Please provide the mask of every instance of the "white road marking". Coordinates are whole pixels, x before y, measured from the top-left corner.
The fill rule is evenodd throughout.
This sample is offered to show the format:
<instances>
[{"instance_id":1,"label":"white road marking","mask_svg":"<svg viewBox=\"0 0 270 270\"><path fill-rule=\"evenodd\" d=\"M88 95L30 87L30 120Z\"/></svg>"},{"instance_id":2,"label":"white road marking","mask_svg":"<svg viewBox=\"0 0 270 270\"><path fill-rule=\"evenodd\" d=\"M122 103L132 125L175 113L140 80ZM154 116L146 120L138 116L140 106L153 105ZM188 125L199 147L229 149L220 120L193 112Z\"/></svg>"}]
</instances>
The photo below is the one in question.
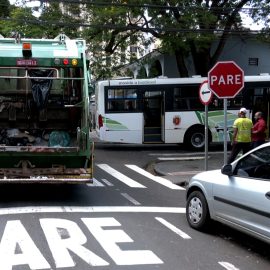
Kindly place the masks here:
<instances>
[{"instance_id":1,"label":"white road marking","mask_svg":"<svg viewBox=\"0 0 270 270\"><path fill-rule=\"evenodd\" d=\"M92 187L104 187L104 184L103 184L99 181L97 179L93 178L93 183L91 184L87 184L87 186Z\"/></svg>"},{"instance_id":2,"label":"white road marking","mask_svg":"<svg viewBox=\"0 0 270 270\"><path fill-rule=\"evenodd\" d=\"M171 189L178 190L185 190L184 188L177 185L176 185L170 181L164 178L157 176L155 176L139 167L135 165L130 165L126 164L125 166L150 179L154 181Z\"/></svg>"},{"instance_id":3,"label":"white road marking","mask_svg":"<svg viewBox=\"0 0 270 270\"><path fill-rule=\"evenodd\" d=\"M128 200L135 205L141 205L141 203L140 203L128 194L126 193L122 193L120 194Z\"/></svg>"},{"instance_id":4,"label":"white road marking","mask_svg":"<svg viewBox=\"0 0 270 270\"><path fill-rule=\"evenodd\" d=\"M39 223L44 234L41 239L45 238L50 252L44 250L42 254L23 225L20 220L12 220L7 222L0 243L0 265L1 270L12 270L14 266L24 265L28 265L27 269L51 269L76 267L77 256L91 266L107 266L111 264L100 257L86 247L87 237L76 222L67 219L51 218L41 218ZM118 228L121 224L113 217L106 217L102 218L80 218L92 235L117 265L131 265L154 264L163 264L162 260L150 250L131 249L133 248L123 250L119 247L118 243L132 243L134 242L126 232ZM50 266L44 256L51 254L54 260L55 267ZM103 229L103 227L114 227L117 226L117 229L107 228ZM31 227L28 231L32 232ZM131 248L131 244L127 245Z\"/></svg>"},{"instance_id":5,"label":"white road marking","mask_svg":"<svg viewBox=\"0 0 270 270\"><path fill-rule=\"evenodd\" d=\"M190 157L198 156L202 156L205 154L201 152L193 152L192 154L190 153L150 153L147 155L152 156L177 156L181 157L185 156ZM223 154L223 152L221 151L218 151L214 152L208 153L212 155L217 154Z\"/></svg>"},{"instance_id":6,"label":"white road marking","mask_svg":"<svg viewBox=\"0 0 270 270\"><path fill-rule=\"evenodd\" d=\"M229 270L240 270L240 269L235 267L235 266L230 263L226 262L217 262L226 269Z\"/></svg>"},{"instance_id":7,"label":"white road marking","mask_svg":"<svg viewBox=\"0 0 270 270\"><path fill-rule=\"evenodd\" d=\"M103 229L103 227L122 226L115 218L109 217L107 218L82 218L82 220L103 248L114 261L118 265L134 265L157 264L163 264L162 260L150 250L121 250L117 243L129 243L134 242L123 230L115 229L116 230L108 229Z\"/></svg>"},{"instance_id":8,"label":"white road marking","mask_svg":"<svg viewBox=\"0 0 270 270\"><path fill-rule=\"evenodd\" d=\"M146 187L137 182L123 174L114 169L108 165L106 164L97 164L98 167L110 174L114 177L116 178L130 187L135 188L146 188Z\"/></svg>"},{"instance_id":9,"label":"white road marking","mask_svg":"<svg viewBox=\"0 0 270 270\"><path fill-rule=\"evenodd\" d=\"M7 222L3 234L0 245L0 265L1 270L12 270L13 266L26 264L29 265L30 269L50 269L51 267L35 244L34 242L22 224L20 220L12 220Z\"/></svg>"},{"instance_id":10,"label":"white road marking","mask_svg":"<svg viewBox=\"0 0 270 270\"><path fill-rule=\"evenodd\" d=\"M114 186L114 184L113 184L108 180L103 178L103 179L100 180L103 181L106 185L110 186Z\"/></svg>"},{"instance_id":11,"label":"white road marking","mask_svg":"<svg viewBox=\"0 0 270 270\"><path fill-rule=\"evenodd\" d=\"M196 160L203 160L206 158L202 157L158 157L158 160L165 161L181 161Z\"/></svg>"},{"instance_id":12,"label":"white road marking","mask_svg":"<svg viewBox=\"0 0 270 270\"><path fill-rule=\"evenodd\" d=\"M176 227L175 226L164 219L160 217L155 217L156 221L157 220L165 226L180 236L185 239L193 239L190 236L178 228Z\"/></svg>"},{"instance_id":13,"label":"white road marking","mask_svg":"<svg viewBox=\"0 0 270 270\"><path fill-rule=\"evenodd\" d=\"M70 251L78 256L87 263L92 266L105 266L110 264L98 256L88 249L83 246L88 240L79 227L75 222L69 220L53 218L43 218L45 219L40 219L40 223L46 238L57 268L74 267L75 263L70 253ZM63 235L61 235L61 231Z\"/></svg>"},{"instance_id":14,"label":"white road marking","mask_svg":"<svg viewBox=\"0 0 270 270\"><path fill-rule=\"evenodd\" d=\"M150 153L147 155L152 156L180 156L178 157L183 156L190 156L191 154L189 153ZM192 153L192 155L196 155L194 156L200 155L204 155L200 152L199 154L199 152L195 153L196 152Z\"/></svg>"},{"instance_id":15,"label":"white road marking","mask_svg":"<svg viewBox=\"0 0 270 270\"><path fill-rule=\"evenodd\" d=\"M177 207L164 207L158 206L154 207L144 206L97 206L90 207L72 206L58 207L56 206L38 207L34 207L30 206L28 207L24 207L0 208L0 215L28 214L39 213L168 213L183 214L186 212L185 208Z\"/></svg>"}]
</instances>

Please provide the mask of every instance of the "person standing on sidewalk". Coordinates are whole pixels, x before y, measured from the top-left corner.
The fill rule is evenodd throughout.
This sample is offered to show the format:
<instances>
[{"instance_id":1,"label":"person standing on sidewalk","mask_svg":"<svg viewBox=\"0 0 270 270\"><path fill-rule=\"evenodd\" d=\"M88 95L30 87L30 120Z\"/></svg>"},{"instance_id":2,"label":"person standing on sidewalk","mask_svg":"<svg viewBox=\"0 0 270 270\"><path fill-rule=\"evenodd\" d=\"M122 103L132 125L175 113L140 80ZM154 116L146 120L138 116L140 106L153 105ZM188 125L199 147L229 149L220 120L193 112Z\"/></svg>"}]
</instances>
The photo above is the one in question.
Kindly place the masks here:
<instances>
[{"instance_id":1,"label":"person standing on sidewalk","mask_svg":"<svg viewBox=\"0 0 270 270\"><path fill-rule=\"evenodd\" d=\"M244 154L250 150L251 146L251 132L253 125L252 120L246 117L247 112L246 108L241 108L238 114L239 117L234 121L233 128L233 132L232 149L228 162L229 163L233 162L241 150L242 150L243 154Z\"/></svg>"},{"instance_id":2,"label":"person standing on sidewalk","mask_svg":"<svg viewBox=\"0 0 270 270\"><path fill-rule=\"evenodd\" d=\"M255 123L252 129L252 148L254 148L264 143L265 143L265 139L266 135L265 133L266 129L266 123L264 119L263 118L263 113L259 111L257 112L256 112L254 117L255 121Z\"/></svg>"}]
</instances>

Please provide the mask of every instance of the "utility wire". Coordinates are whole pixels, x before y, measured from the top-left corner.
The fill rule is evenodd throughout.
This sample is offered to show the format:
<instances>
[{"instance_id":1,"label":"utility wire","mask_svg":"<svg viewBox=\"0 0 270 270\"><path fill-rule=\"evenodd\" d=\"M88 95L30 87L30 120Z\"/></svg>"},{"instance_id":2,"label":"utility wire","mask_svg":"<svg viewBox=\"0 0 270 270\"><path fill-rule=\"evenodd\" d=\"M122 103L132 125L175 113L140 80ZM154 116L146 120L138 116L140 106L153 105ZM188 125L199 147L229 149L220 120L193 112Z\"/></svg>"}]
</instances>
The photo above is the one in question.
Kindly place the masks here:
<instances>
[{"instance_id":1,"label":"utility wire","mask_svg":"<svg viewBox=\"0 0 270 270\"><path fill-rule=\"evenodd\" d=\"M99 6L103 7L105 6L110 7L108 6L115 7L125 7L136 8L157 9L163 9L167 10L174 9L183 9L183 6L178 6L176 5L172 6L168 5L148 4L143 4L135 3L137 4L123 3L115 3L105 2L86 0L40 0L41 5L44 3L57 3L78 4L86 4L94 6ZM192 10L197 9L203 11L210 10L208 9L215 10L224 10L225 12L232 11L237 7L231 6L233 7L214 7L208 6L210 7L205 7L193 6L189 5L186 9L188 9ZM261 10L261 8L249 7L243 7L239 10L244 11L252 11ZM24 5L28 2L38 2L35 0L24 0L26 1L22 1Z\"/></svg>"},{"instance_id":2,"label":"utility wire","mask_svg":"<svg viewBox=\"0 0 270 270\"><path fill-rule=\"evenodd\" d=\"M224 29L214 28L216 29L193 29L195 28L190 29L186 29L174 27L167 28L153 27L146 27L134 25L125 25L105 24L99 25L95 24L85 23L81 23L61 21L41 20L21 19L17 19L0 17L0 20L7 21L12 21L25 23L37 25L45 24L46 25L52 25L66 27L74 27L93 28L98 29L103 28L107 29L120 30L154 31L162 33L162 32L175 33L190 33L188 32L195 33L221 33L225 32ZM255 30L250 30L246 29L240 30L235 29L231 29L226 32L233 33L251 33L256 34L261 33L261 31Z\"/></svg>"}]
</instances>

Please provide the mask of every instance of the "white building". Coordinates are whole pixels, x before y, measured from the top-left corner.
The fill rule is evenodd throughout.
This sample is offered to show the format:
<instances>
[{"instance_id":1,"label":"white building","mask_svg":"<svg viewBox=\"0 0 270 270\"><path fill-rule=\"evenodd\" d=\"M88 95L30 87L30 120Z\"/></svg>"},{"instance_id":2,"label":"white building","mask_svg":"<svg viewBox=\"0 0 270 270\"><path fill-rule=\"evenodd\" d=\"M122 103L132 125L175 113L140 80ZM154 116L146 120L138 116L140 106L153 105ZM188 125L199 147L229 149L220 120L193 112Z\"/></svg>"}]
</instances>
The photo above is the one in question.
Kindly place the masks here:
<instances>
[{"instance_id":1,"label":"white building","mask_svg":"<svg viewBox=\"0 0 270 270\"><path fill-rule=\"evenodd\" d=\"M256 40L253 35L248 35L244 36L236 36L232 37L228 40L218 61L235 61L244 71L246 75L252 75L264 73L270 73L270 63L268 59L270 55L270 44L268 43ZM140 75L144 73L147 77L151 77L151 69L154 68L157 73L156 76L164 76L170 78L179 77L175 56L167 54L161 54L155 49L158 44L156 42L150 50L144 50L149 53L140 58L139 63L128 64L121 69L124 72L131 71L134 78L140 77ZM190 76L197 75L201 75L195 73L192 57L188 57L186 60L186 64Z\"/></svg>"}]
</instances>

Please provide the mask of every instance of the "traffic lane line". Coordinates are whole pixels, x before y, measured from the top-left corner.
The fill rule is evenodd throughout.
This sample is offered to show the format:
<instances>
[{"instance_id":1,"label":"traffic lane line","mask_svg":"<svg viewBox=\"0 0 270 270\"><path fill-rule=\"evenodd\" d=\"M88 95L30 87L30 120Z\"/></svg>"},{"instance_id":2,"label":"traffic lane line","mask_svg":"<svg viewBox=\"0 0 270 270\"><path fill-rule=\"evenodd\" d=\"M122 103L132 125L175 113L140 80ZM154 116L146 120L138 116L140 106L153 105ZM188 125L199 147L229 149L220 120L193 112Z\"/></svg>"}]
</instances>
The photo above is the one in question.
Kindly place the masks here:
<instances>
[{"instance_id":1,"label":"traffic lane line","mask_svg":"<svg viewBox=\"0 0 270 270\"><path fill-rule=\"evenodd\" d=\"M25 207L0 208L0 216L5 215L27 214L42 213L164 213L183 214L187 213L185 207L175 207L153 206L84 206L44 206L46 207L38 206L29 206Z\"/></svg>"},{"instance_id":2,"label":"traffic lane line","mask_svg":"<svg viewBox=\"0 0 270 270\"><path fill-rule=\"evenodd\" d=\"M140 205L142 204L133 198L133 197L126 193L121 193L121 195L133 204L136 205Z\"/></svg>"},{"instance_id":3,"label":"traffic lane line","mask_svg":"<svg viewBox=\"0 0 270 270\"><path fill-rule=\"evenodd\" d=\"M185 239L193 239L190 236L175 226L164 219L160 217L156 217L154 218L166 227L181 237Z\"/></svg>"}]
</instances>

